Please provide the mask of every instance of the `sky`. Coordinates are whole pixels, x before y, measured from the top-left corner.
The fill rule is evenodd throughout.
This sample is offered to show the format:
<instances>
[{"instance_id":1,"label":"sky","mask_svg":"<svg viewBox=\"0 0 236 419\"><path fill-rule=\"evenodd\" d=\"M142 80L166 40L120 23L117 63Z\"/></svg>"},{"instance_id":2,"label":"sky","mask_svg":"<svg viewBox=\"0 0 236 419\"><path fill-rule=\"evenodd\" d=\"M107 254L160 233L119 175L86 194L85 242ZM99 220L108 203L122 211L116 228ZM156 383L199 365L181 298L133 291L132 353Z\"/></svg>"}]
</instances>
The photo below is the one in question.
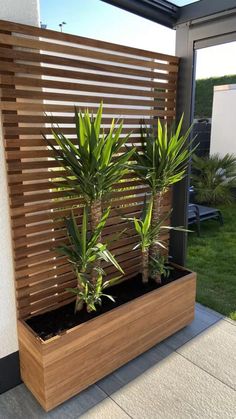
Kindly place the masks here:
<instances>
[{"instance_id":1,"label":"sky","mask_svg":"<svg viewBox=\"0 0 236 419\"><path fill-rule=\"evenodd\" d=\"M202 49L197 51L196 77L198 79L203 78L223 76L224 75L236 74L236 42L229 43L211 47Z\"/></svg>"},{"instance_id":2,"label":"sky","mask_svg":"<svg viewBox=\"0 0 236 419\"><path fill-rule=\"evenodd\" d=\"M110 5L100 0L40 0L40 5L41 19L42 23L47 24L48 29L60 30L59 25L63 21L67 23L63 28L64 32L130 46L143 49L174 55L175 53L175 31ZM202 49L198 51L197 56L196 79L232 74L236 74L236 42L231 43L209 48ZM180 4L185 4L187 0L175 0Z\"/></svg>"},{"instance_id":3,"label":"sky","mask_svg":"<svg viewBox=\"0 0 236 419\"><path fill-rule=\"evenodd\" d=\"M199 0L171 0L172 2L173 3L179 6L182 6L187 5L191 3L197 2Z\"/></svg>"},{"instance_id":4,"label":"sky","mask_svg":"<svg viewBox=\"0 0 236 419\"><path fill-rule=\"evenodd\" d=\"M41 21L47 25L48 29L60 30L58 25L63 21L67 22L62 31L73 34L126 45L158 52L165 52L169 54L174 54L175 48L175 31L164 27L155 23L132 14L110 5L100 0L40 0L41 10Z\"/></svg>"}]
</instances>

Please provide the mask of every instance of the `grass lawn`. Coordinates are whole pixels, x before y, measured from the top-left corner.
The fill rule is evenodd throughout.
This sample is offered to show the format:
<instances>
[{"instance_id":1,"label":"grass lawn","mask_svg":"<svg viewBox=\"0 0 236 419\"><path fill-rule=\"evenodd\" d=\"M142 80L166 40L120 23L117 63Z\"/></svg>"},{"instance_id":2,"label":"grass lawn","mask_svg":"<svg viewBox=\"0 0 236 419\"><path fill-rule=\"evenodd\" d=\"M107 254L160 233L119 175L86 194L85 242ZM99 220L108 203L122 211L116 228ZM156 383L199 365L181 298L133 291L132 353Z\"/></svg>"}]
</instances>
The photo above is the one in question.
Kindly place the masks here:
<instances>
[{"instance_id":1,"label":"grass lawn","mask_svg":"<svg viewBox=\"0 0 236 419\"><path fill-rule=\"evenodd\" d=\"M201 223L201 237L197 237L196 233L189 233L188 246L187 266L191 269L197 272L198 276L197 285L197 301L202 304L207 306L229 317L236 321L236 202L235 204L217 207L222 210L224 221L224 226L220 226L219 222L212 220L206 221Z\"/></svg>"}]
</instances>

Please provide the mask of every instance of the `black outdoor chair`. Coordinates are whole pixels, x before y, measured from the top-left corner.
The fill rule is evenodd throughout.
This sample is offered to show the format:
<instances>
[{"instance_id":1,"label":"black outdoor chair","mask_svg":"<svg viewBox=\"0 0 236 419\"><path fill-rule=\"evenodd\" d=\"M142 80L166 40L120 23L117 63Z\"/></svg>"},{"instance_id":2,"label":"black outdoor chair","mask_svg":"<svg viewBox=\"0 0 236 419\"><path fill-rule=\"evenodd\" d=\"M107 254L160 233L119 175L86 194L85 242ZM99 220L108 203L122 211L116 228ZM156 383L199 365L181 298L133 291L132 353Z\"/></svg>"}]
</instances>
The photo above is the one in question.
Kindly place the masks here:
<instances>
[{"instance_id":1,"label":"black outdoor chair","mask_svg":"<svg viewBox=\"0 0 236 419\"><path fill-rule=\"evenodd\" d=\"M200 222L199 211L197 207L197 205L193 204L189 204L188 207L188 224L196 224L197 229L197 233L199 237L200 235Z\"/></svg>"},{"instance_id":2,"label":"black outdoor chair","mask_svg":"<svg viewBox=\"0 0 236 419\"><path fill-rule=\"evenodd\" d=\"M222 226L223 224L223 217L221 211L215 208L205 206L196 204L189 204L188 209L188 224L196 224L197 228L197 233L199 237L200 235L200 223L205 220L214 219L219 221Z\"/></svg>"}]
</instances>

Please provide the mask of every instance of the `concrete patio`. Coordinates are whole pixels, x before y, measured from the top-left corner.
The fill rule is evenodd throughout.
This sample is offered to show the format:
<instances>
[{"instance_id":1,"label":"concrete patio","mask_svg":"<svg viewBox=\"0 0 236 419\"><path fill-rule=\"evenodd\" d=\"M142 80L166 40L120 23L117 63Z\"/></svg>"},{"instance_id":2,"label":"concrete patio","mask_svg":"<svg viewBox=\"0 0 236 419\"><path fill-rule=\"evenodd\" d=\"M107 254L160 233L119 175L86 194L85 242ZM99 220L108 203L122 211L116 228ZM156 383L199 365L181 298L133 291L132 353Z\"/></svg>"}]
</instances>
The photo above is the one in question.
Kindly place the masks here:
<instances>
[{"instance_id":1,"label":"concrete patio","mask_svg":"<svg viewBox=\"0 0 236 419\"><path fill-rule=\"evenodd\" d=\"M34 419L49 418L62 419L67 418L72 419L81 417L94 419L153 418L174 419L197 418L218 418L222 419L229 418L236 419L236 331L234 322L209 309L197 304L196 309L196 316L193 323L117 371L49 413L44 412L23 384L5 393L0 396L0 419Z\"/></svg>"}]
</instances>

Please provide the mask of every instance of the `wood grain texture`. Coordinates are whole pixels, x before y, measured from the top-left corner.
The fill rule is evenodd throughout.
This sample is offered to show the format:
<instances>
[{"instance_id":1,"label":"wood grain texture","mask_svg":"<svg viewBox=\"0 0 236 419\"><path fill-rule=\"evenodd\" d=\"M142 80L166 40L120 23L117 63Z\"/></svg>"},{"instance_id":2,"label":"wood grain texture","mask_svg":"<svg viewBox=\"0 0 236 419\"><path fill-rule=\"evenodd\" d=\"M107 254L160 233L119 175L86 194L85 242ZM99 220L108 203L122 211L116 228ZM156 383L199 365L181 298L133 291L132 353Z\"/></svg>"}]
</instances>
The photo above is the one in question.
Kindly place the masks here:
<instances>
[{"instance_id":1,"label":"wood grain texture","mask_svg":"<svg viewBox=\"0 0 236 419\"><path fill-rule=\"evenodd\" d=\"M18 320L21 367L22 379L46 411L50 410L56 406L89 386L190 323L194 317L194 312L196 277L195 273L189 272L189 274L161 288L147 294L121 306L90 321L72 329L47 341L43 341L33 334L24 321Z\"/></svg>"},{"instance_id":2,"label":"wood grain texture","mask_svg":"<svg viewBox=\"0 0 236 419\"><path fill-rule=\"evenodd\" d=\"M68 34L46 29L41 29L27 25L6 21L0 20L0 25L2 30L11 32L20 33L26 35L30 35L36 37L40 37L54 40L59 41L73 43L78 43L82 45L91 47L104 49L117 52L145 57L154 59L159 60L169 61L173 63L179 63L179 58L174 56L159 53L141 49L135 48L103 41L87 38L75 35Z\"/></svg>"},{"instance_id":3,"label":"wood grain texture","mask_svg":"<svg viewBox=\"0 0 236 419\"><path fill-rule=\"evenodd\" d=\"M83 201L82 197L73 195L66 197L64 191L55 186L55 180L59 186L65 173L54 159L51 151L47 149L42 133L51 138L52 123L59 124L61 130L76 144L74 113L74 105L81 109L88 108L95 113L101 100L104 102L104 130L107 131L112 119L123 119L123 136L132 131L129 141L130 145L135 143L137 150L141 150L140 125L155 126L158 116L168 123L172 123L175 116L177 80L179 59L172 56L114 44L0 20L0 88L5 151L9 190L9 198L13 241L18 318L23 318L36 313L44 312L69 301L73 297L64 289L75 284L75 278L67 260L56 253L55 247L67 240L64 219L70 215L72 206L80 224ZM137 179L131 172L122 179L122 183L116 184L110 196L104 199L104 209L108 204L108 200L112 198L110 217L103 232L104 238L112 239L114 234L127 228L126 234L120 237L111 247L125 271L126 278L138 272L140 264L140 252L132 250L139 239L130 224L122 220L123 216L138 217L142 208L145 195L149 193L149 188ZM163 215L167 213L171 206L171 194L167 192L163 206ZM114 274L114 268L107 264L106 269L108 277ZM167 234L164 238L168 246L169 237Z\"/></svg>"},{"instance_id":4,"label":"wood grain texture","mask_svg":"<svg viewBox=\"0 0 236 419\"><path fill-rule=\"evenodd\" d=\"M68 92L72 90L77 91L90 92L94 93L94 87L90 85L85 85L81 83L72 82L66 81L41 79L37 79L33 77L28 78L26 77L17 77L4 75L0 75L0 82L1 86L5 86L11 84L24 87L24 86L35 87L41 87L64 90ZM96 85L96 93L110 94L114 95L116 94L124 96L136 96L147 97L147 91L128 87L124 88L112 86L102 86ZM175 99L175 92L174 94L175 87L171 87L171 86L167 81L165 87L169 91L161 91L161 87L163 90L163 83L156 83L157 91L149 91L148 93L149 97L158 98L158 99L163 98ZM22 116L22 118L27 118L27 116ZM39 120L37 118L36 122ZM60 118L60 122L62 122Z\"/></svg>"}]
</instances>

